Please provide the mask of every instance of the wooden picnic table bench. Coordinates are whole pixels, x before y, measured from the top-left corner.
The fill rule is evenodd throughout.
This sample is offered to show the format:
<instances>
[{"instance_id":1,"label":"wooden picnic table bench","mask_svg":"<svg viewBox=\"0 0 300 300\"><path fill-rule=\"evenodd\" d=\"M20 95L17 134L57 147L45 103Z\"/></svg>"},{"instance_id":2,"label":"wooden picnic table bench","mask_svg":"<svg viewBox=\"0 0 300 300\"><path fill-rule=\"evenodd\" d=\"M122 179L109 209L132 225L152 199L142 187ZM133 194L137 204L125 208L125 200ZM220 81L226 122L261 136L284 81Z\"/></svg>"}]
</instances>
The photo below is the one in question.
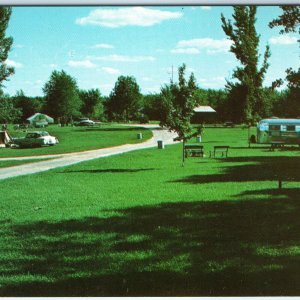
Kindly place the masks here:
<instances>
[{"instance_id":1,"label":"wooden picnic table bench","mask_svg":"<svg viewBox=\"0 0 300 300\"><path fill-rule=\"evenodd\" d=\"M222 157L225 157L223 156L227 157L228 153L229 146L214 146L214 150L211 150L210 153L210 157L216 157L217 152L218 153L222 154Z\"/></svg>"},{"instance_id":2,"label":"wooden picnic table bench","mask_svg":"<svg viewBox=\"0 0 300 300\"><path fill-rule=\"evenodd\" d=\"M186 144L184 147L184 149L185 157L192 156L203 157L204 155L203 145L195 144Z\"/></svg>"},{"instance_id":3,"label":"wooden picnic table bench","mask_svg":"<svg viewBox=\"0 0 300 300\"><path fill-rule=\"evenodd\" d=\"M280 141L272 141L270 147L270 151L274 151L276 149L280 149L284 147L285 143L286 142Z\"/></svg>"}]
</instances>

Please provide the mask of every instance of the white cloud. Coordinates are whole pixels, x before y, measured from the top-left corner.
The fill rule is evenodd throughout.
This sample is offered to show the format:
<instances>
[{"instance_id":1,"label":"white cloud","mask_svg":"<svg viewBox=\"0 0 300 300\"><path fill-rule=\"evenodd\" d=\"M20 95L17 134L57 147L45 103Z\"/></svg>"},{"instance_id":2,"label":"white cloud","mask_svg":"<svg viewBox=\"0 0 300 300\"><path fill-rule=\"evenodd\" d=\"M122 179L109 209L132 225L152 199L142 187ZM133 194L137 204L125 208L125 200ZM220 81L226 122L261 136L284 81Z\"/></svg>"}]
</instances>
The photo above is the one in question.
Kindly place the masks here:
<instances>
[{"instance_id":1,"label":"white cloud","mask_svg":"<svg viewBox=\"0 0 300 300\"><path fill-rule=\"evenodd\" d=\"M210 6L201 6L200 8L203 10L211 10L212 7Z\"/></svg>"},{"instance_id":2,"label":"white cloud","mask_svg":"<svg viewBox=\"0 0 300 300\"><path fill-rule=\"evenodd\" d=\"M278 36L274 36L269 39L270 44L281 45L286 45L295 44L297 43L297 39L296 37L292 37L287 35L282 35Z\"/></svg>"},{"instance_id":3,"label":"white cloud","mask_svg":"<svg viewBox=\"0 0 300 300\"><path fill-rule=\"evenodd\" d=\"M199 49L195 48L175 48L177 49L173 49L172 48L171 53L178 54L198 54L200 53Z\"/></svg>"},{"instance_id":4,"label":"white cloud","mask_svg":"<svg viewBox=\"0 0 300 300\"><path fill-rule=\"evenodd\" d=\"M91 62L91 61L87 59L87 60L76 61L72 60L69 61L68 64L70 67L81 68L93 68L97 67L96 65Z\"/></svg>"},{"instance_id":5,"label":"white cloud","mask_svg":"<svg viewBox=\"0 0 300 300\"><path fill-rule=\"evenodd\" d=\"M161 23L162 21L181 18L183 14L179 12L173 12L160 10L156 10L143 7L131 7L129 8L107 9L98 9L91 11L87 17L79 18L76 20L76 24L81 25L94 25L98 26L114 28L128 26L150 26Z\"/></svg>"},{"instance_id":6,"label":"white cloud","mask_svg":"<svg viewBox=\"0 0 300 300\"><path fill-rule=\"evenodd\" d=\"M108 67L102 67L101 69L105 72L109 74L113 74L114 75L116 74L120 74L120 70L114 68Z\"/></svg>"},{"instance_id":7,"label":"white cloud","mask_svg":"<svg viewBox=\"0 0 300 300\"><path fill-rule=\"evenodd\" d=\"M102 44L97 44L93 47L96 48L109 49L113 49L114 47L114 46L110 44L100 43Z\"/></svg>"},{"instance_id":8,"label":"white cloud","mask_svg":"<svg viewBox=\"0 0 300 300\"><path fill-rule=\"evenodd\" d=\"M229 51L232 41L225 39L220 39L220 40L209 38L197 38L199 39L183 40L179 41L177 44L176 48L189 48L206 49L206 50L208 54L212 54Z\"/></svg>"},{"instance_id":9,"label":"white cloud","mask_svg":"<svg viewBox=\"0 0 300 300\"><path fill-rule=\"evenodd\" d=\"M225 77L219 76L215 76L217 77L207 78L199 78L198 80L203 87L210 88L224 88L226 81Z\"/></svg>"},{"instance_id":10,"label":"white cloud","mask_svg":"<svg viewBox=\"0 0 300 300\"><path fill-rule=\"evenodd\" d=\"M88 56L88 59L102 61L121 62L135 62L150 61L154 61L155 59L154 57L150 56L128 56L113 54L114 55L100 56Z\"/></svg>"},{"instance_id":11,"label":"white cloud","mask_svg":"<svg viewBox=\"0 0 300 300\"><path fill-rule=\"evenodd\" d=\"M153 79L149 77L142 77L142 80L146 82L150 82L154 80Z\"/></svg>"},{"instance_id":12,"label":"white cloud","mask_svg":"<svg viewBox=\"0 0 300 300\"><path fill-rule=\"evenodd\" d=\"M6 62L7 65L13 67L18 68L22 68L23 66L23 64L9 59L7 59Z\"/></svg>"}]
</instances>

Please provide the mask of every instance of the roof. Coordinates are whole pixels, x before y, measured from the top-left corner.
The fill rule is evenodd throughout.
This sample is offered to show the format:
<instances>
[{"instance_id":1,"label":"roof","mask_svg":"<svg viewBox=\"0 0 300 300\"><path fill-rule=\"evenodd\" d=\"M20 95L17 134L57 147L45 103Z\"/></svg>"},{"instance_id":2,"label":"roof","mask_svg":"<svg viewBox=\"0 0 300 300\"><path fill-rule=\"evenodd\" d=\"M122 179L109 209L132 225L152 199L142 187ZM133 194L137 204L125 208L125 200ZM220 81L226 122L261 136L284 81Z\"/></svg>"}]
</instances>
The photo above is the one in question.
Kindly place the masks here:
<instances>
[{"instance_id":1,"label":"roof","mask_svg":"<svg viewBox=\"0 0 300 300\"><path fill-rule=\"evenodd\" d=\"M40 113L36 113L30 117L25 120L28 120L29 122L31 121L33 121L37 118L41 116L45 118L48 121L46 122L53 123L54 121L54 119L45 114ZM35 121L40 121L39 119Z\"/></svg>"},{"instance_id":2,"label":"roof","mask_svg":"<svg viewBox=\"0 0 300 300\"><path fill-rule=\"evenodd\" d=\"M213 113L217 112L211 107L209 106L199 106L195 108L194 107L194 111L198 113Z\"/></svg>"},{"instance_id":3,"label":"roof","mask_svg":"<svg viewBox=\"0 0 300 300\"><path fill-rule=\"evenodd\" d=\"M300 125L300 119L285 119L275 118L271 118L269 119L265 119L261 120L258 124L264 123L273 124L290 124L294 125L296 124Z\"/></svg>"}]
</instances>

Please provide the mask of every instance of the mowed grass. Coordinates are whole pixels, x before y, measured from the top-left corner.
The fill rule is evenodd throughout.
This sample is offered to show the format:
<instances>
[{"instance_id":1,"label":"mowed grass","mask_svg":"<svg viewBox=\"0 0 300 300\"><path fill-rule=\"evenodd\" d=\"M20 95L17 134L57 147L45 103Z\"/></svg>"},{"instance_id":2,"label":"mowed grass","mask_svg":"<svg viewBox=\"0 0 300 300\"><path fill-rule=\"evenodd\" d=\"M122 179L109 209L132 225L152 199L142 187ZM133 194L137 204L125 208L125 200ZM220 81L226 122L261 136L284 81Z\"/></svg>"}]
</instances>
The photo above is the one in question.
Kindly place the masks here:
<instances>
[{"instance_id":1,"label":"mowed grass","mask_svg":"<svg viewBox=\"0 0 300 300\"><path fill-rule=\"evenodd\" d=\"M27 159L25 160L10 160L0 161L0 168L5 168L9 167L22 165L30 163L42 161L46 160L48 159Z\"/></svg>"},{"instance_id":2,"label":"mowed grass","mask_svg":"<svg viewBox=\"0 0 300 300\"><path fill-rule=\"evenodd\" d=\"M6 148L0 149L0 157L11 157L54 154L58 154L103 148L108 147L125 144L136 143L142 142L152 137L152 134L150 130L144 128L124 126L113 124L107 124L109 125L104 125L92 127L60 127L55 124L44 129L30 129L28 132L35 131L46 131L50 134L58 138L59 144L52 147L44 147L21 149L12 149ZM21 137L25 136L27 132L15 131L11 129L9 132L14 137ZM143 139L138 141L137 137L137 133L142 133Z\"/></svg>"},{"instance_id":3,"label":"mowed grass","mask_svg":"<svg viewBox=\"0 0 300 300\"><path fill-rule=\"evenodd\" d=\"M299 263L300 252L299 149L291 146L288 150L270 152L268 148L259 146L248 150L246 139L248 131L236 129L206 129L202 140L206 154L215 144L231 145L228 158L188 158L183 168L181 164L181 145L166 146L164 150L153 149L143 150L91 161L34 175L0 181L2 194L1 209L0 262L0 296L7 296L276 296L294 296L300 294L299 282L300 278ZM278 177L284 180L282 191L278 189Z\"/></svg>"}]
</instances>

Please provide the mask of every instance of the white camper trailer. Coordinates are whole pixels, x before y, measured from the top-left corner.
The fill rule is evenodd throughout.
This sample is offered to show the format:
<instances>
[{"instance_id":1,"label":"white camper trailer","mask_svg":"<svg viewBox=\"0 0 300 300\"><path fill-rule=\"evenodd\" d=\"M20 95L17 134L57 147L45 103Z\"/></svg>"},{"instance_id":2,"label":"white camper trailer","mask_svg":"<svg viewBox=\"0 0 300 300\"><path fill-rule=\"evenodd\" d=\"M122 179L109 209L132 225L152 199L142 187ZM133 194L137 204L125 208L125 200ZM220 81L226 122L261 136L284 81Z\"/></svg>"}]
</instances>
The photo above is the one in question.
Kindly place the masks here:
<instances>
[{"instance_id":1,"label":"white camper trailer","mask_svg":"<svg viewBox=\"0 0 300 300\"><path fill-rule=\"evenodd\" d=\"M257 123L257 143L262 144L270 144L274 142L281 142L285 144L293 144L300 145L300 119L289 119L272 118L268 119L264 119Z\"/></svg>"}]
</instances>

